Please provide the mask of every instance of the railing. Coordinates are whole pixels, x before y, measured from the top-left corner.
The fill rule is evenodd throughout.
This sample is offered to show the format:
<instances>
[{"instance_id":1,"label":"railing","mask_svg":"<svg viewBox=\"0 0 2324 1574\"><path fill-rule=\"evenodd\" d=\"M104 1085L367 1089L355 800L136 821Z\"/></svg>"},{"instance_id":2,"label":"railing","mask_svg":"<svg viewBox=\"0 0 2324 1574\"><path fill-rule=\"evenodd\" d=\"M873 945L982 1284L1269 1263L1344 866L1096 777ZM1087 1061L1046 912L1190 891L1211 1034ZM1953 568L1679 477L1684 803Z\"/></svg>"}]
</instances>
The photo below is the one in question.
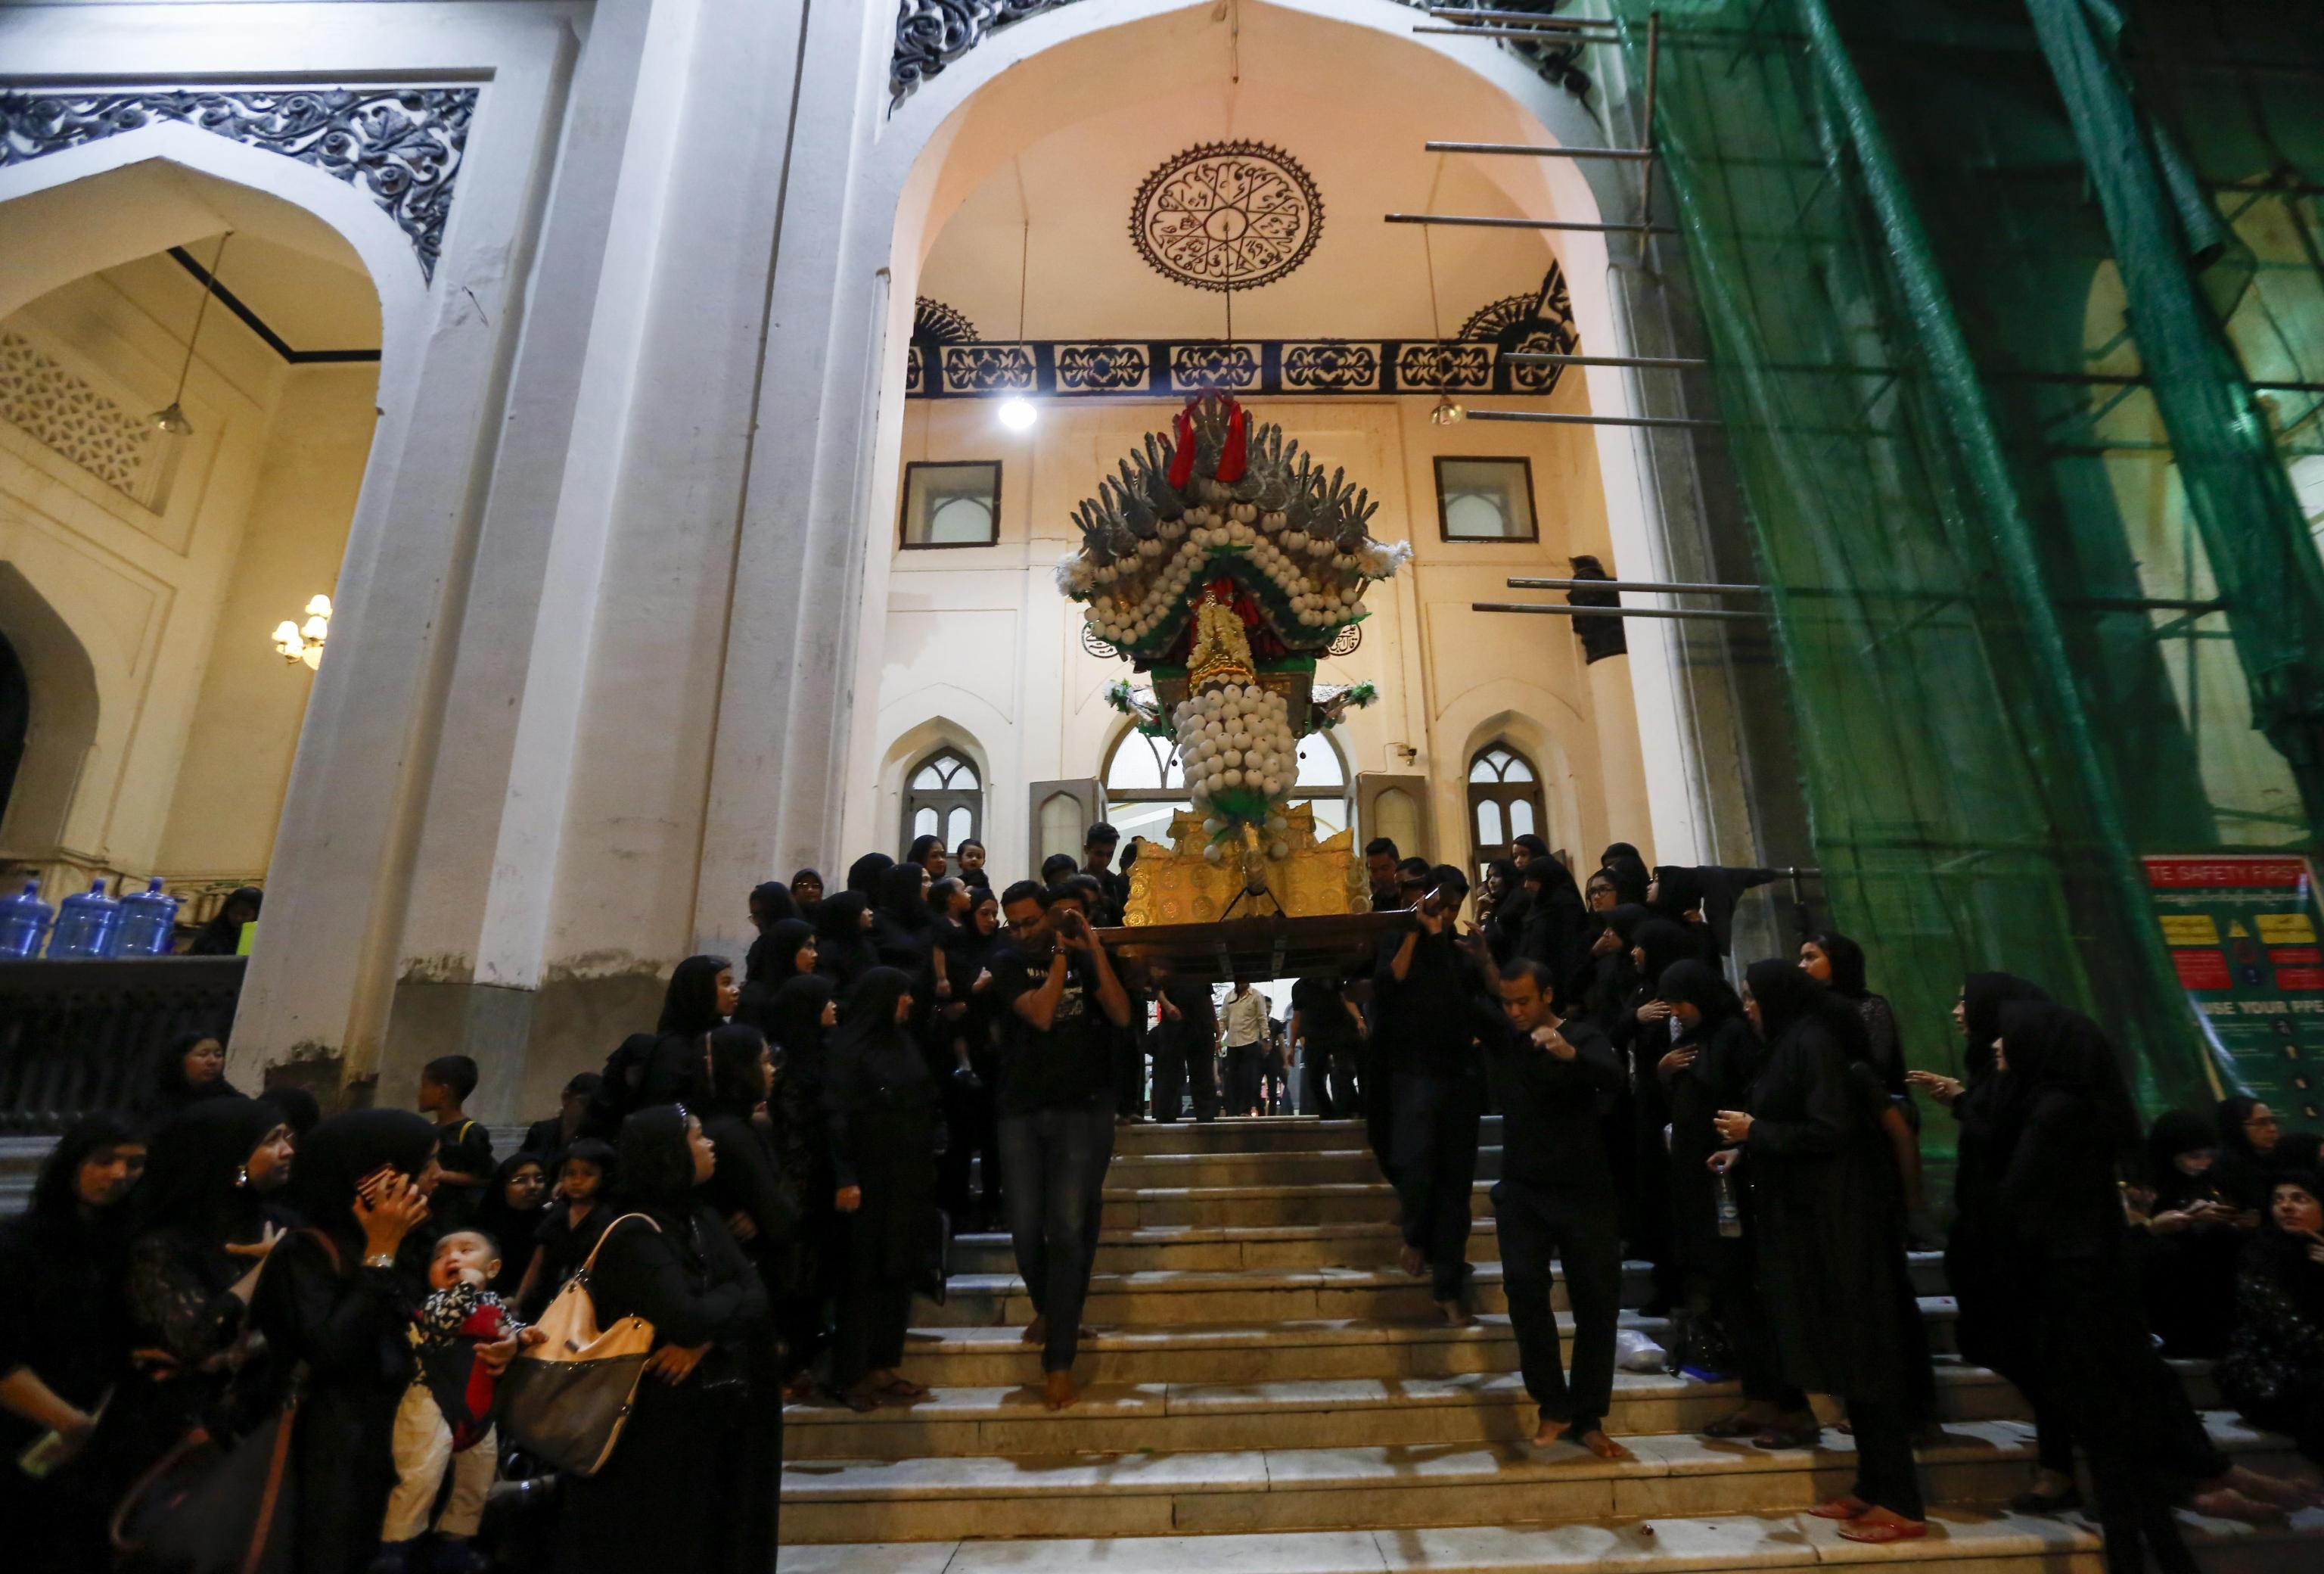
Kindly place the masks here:
<instances>
[{"instance_id":1,"label":"railing","mask_svg":"<svg viewBox=\"0 0 2324 1574\"><path fill-rule=\"evenodd\" d=\"M231 1023L247 961L240 956L106 960L0 962L0 1135L57 1133L86 1112L124 1107L143 1093L145 1073L173 1034L198 1028L224 1034Z\"/></svg>"}]
</instances>

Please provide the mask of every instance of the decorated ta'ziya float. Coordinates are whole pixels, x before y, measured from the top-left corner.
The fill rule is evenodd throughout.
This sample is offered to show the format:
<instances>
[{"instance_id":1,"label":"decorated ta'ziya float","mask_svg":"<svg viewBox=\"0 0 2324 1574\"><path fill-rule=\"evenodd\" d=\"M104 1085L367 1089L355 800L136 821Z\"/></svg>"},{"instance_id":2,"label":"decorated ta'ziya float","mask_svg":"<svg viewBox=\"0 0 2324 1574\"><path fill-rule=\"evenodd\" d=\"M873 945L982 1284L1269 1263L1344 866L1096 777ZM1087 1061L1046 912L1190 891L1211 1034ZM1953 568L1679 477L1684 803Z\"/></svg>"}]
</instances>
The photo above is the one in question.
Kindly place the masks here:
<instances>
[{"instance_id":1,"label":"decorated ta'ziya float","mask_svg":"<svg viewBox=\"0 0 2324 1574\"><path fill-rule=\"evenodd\" d=\"M1367 588L1392 577L1412 553L1408 543L1382 544L1368 533L1378 503L1226 395L1205 394L1176 415L1170 435L1149 434L1074 512L1083 543L1057 565L1060 591L1083 606L1088 631L1150 681L1150 688L1117 681L1107 698L1149 736L1175 740L1193 808L1173 817L1169 847L1146 846L1131 870L1129 926L1202 923L1272 911L1293 918L1362 912L1369 907L1367 878L1350 829L1318 840L1310 808L1291 803L1300 736L1325 730L1377 697L1372 684L1317 685L1315 665L1360 620Z\"/></svg>"}]
</instances>

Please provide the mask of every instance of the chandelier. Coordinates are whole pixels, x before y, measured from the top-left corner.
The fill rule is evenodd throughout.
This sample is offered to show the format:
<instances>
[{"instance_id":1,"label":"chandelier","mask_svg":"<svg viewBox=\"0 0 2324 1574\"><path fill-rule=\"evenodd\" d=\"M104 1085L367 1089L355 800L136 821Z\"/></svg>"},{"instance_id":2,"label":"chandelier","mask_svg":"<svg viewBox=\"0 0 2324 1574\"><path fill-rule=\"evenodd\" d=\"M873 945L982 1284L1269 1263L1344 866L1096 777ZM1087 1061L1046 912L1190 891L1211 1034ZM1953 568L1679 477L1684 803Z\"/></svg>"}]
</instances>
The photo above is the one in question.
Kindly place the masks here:
<instances>
[{"instance_id":1,"label":"chandelier","mask_svg":"<svg viewBox=\"0 0 2324 1574\"><path fill-rule=\"evenodd\" d=\"M306 606L307 617L303 625L286 619L278 625L272 637L274 647L289 662L302 662L310 671L318 669L327 636L332 608L328 596L318 593Z\"/></svg>"}]
</instances>

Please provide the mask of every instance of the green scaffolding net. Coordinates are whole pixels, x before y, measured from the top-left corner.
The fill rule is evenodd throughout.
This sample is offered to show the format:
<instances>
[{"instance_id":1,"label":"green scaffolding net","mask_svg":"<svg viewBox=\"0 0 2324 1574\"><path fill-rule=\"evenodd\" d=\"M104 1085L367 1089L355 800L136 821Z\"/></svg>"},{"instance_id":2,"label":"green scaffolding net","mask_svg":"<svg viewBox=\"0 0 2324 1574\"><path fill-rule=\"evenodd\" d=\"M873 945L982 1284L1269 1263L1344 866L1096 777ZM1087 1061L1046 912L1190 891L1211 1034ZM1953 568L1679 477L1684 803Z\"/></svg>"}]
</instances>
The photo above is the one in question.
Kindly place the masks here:
<instances>
[{"instance_id":1,"label":"green scaffolding net","mask_svg":"<svg viewBox=\"0 0 2324 1574\"><path fill-rule=\"evenodd\" d=\"M2181 990L2153 918L2142 855L2307 847L2324 797L2324 577L2309 516L2324 519L2324 272L2318 197L2324 190L2324 7L2282 3L2118 5L2098 0L1613 0L1630 81L1646 80L1650 14L1659 14L1654 137L1712 371L1728 463L1739 479L1787 676L1811 832L1835 921L1864 940L1921 1064L1949 1069L1959 1047L1942 1025L1965 972L1997 968L2034 977L2098 1016L2132 1058L2148 1106L2202 1102L2236 1079Z\"/></svg>"}]
</instances>

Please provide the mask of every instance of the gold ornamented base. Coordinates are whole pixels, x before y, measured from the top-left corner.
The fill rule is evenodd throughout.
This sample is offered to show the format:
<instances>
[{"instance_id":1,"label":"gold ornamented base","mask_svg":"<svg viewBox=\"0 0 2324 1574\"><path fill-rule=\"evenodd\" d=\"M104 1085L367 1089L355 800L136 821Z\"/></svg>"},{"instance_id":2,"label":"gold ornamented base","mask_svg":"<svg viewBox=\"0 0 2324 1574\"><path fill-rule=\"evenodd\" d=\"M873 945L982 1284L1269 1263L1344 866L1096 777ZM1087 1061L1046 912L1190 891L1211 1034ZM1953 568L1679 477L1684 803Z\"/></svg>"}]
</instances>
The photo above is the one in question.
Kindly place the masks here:
<instances>
[{"instance_id":1,"label":"gold ornamented base","mask_svg":"<svg viewBox=\"0 0 2324 1574\"><path fill-rule=\"evenodd\" d=\"M1130 871L1130 893L1123 922L1130 927L1216 922L1228 916L1252 917L1279 912L1295 918L1369 912L1370 893L1366 871L1355 850L1353 829L1345 829L1318 842L1311 807L1300 803L1285 810L1289 828L1282 838L1293 848L1286 859L1245 858L1245 848L1230 841L1221 860L1213 863L1203 855L1208 842L1200 813L1179 810L1171 824L1172 845L1146 844ZM1246 894L1246 867L1264 882L1264 889Z\"/></svg>"}]
</instances>

